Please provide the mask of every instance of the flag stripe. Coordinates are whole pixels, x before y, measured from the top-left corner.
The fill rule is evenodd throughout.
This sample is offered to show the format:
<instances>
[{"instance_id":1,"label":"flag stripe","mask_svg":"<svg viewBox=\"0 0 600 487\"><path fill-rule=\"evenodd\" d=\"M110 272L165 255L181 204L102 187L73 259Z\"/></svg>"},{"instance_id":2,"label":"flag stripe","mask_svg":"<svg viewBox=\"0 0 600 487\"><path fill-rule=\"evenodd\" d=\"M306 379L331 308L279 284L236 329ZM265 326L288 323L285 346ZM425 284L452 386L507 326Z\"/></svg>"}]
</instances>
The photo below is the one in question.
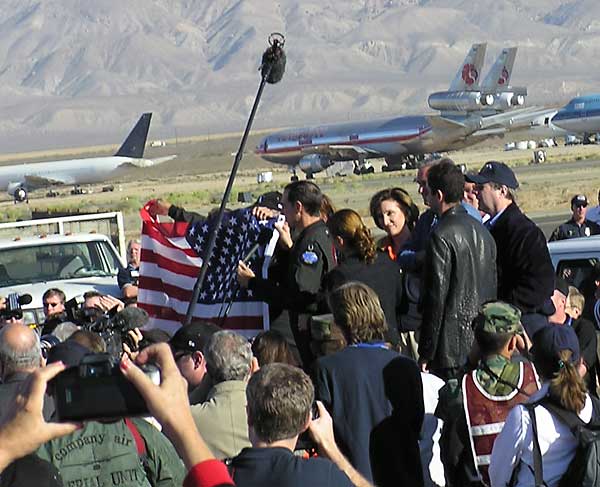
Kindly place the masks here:
<instances>
[{"instance_id":1,"label":"flag stripe","mask_svg":"<svg viewBox=\"0 0 600 487\"><path fill-rule=\"evenodd\" d=\"M138 293L138 303L153 305L166 306L170 307L180 314L185 315L187 311L189 300L181 300L171 294L160 291L156 291L148 289L144 289L141 297ZM241 302L239 301L234 301L231 306L228 315L233 317L244 316L262 316L262 302L252 301ZM211 304L200 304L194 308L194 316L205 318L222 315L228 304L228 300L223 303Z\"/></svg>"},{"instance_id":2,"label":"flag stripe","mask_svg":"<svg viewBox=\"0 0 600 487\"><path fill-rule=\"evenodd\" d=\"M174 273L196 279L198 277L199 271L198 266L189 265L170 259L167 257L148 249L143 249L140 258L146 264L156 264L159 268L167 270L167 269Z\"/></svg>"},{"instance_id":3,"label":"flag stripe","mask_svg":"<svg viewBox=\"0 0 600 487\"><path fill-rule=\"evenodd\" d=\"M142 240L142 249L151 249L157 253L177 262L185 264L195 265L199 267L202 263L202 259L195 254L193 249L190 248L187 242L184 238L180 239L180 243L177 245L168 245L163 241L157 240L147 235L143 235ZM158 233L163 238L162 236L159 231Z\"/></svg>"},{"instance_id":4,"label":"flag stripe","mask_svg":"<svg viewBox=\"0 0 600 487\"><path fill-rule=\"evenodd\" d=\"M227 318L227 328L246 330L263 330L263 322L262 315L253 317L243 316L233 316L229 315ZM145 310L151 315L163 320L173 321L181 323L185 320L185 314L180 314L168 307L157 306L157 305L143 304L139 307ZM193 317L213 322L221 326L223 321L223 320L217 317L204 317L196 315Z\"/></svg>"}]
</instances>

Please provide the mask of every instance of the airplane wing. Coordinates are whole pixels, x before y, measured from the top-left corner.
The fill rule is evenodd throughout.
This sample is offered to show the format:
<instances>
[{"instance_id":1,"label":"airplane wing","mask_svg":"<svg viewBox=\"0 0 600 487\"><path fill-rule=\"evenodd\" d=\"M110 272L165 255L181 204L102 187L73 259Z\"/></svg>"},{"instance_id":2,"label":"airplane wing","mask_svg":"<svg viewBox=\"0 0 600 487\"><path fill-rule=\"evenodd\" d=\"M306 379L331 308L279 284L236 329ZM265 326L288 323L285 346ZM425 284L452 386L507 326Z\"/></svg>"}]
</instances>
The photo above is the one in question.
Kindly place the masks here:
<instances>
[{"instance_id":1,"label":"airplane wing","mask_svg":"<svg viewBox=\"0 0 600 487\"><path fill-rule=\"evenodd\" d=\"M540 116L553 111L547 108L535 107L536 106L509 111L490 116L482 117L480 125L480 129L487 129L495 127L503 127L510 130L529 126L533 120Z\"/></svg>"},{"instance_id":2,"label":"airplane wing","mask_svg":"<svg viewBox=\"0 0 600 487\"><path fill-rule=\"evenodd\" d=\"M378 154L378 152L355 145L335 144L337 145L326 145L310 147L310 151L305 151L308 153L315 153L327 155L331 158L346 158L359 159L368 155Z\"/></svg>"},{"instance_id":3,"label":"airplane wing","mask_svg":"<svg viewBox=\"0 0 600 487\"><path fill-rule=\"evenodd\" d=\"M137 167L149 167L161 164L168 161L175 159L178 155L172 155L151 159L134 159L127 161L127 163Z\"/></svg>"},{"instance_id":4,"label":"airplane wing","mask_svg":"<svg viewBox=\"0 0 600 487\"><path fill-rule=\"evenodd\" d=\"M60 177L48 178L32 175L26 175L24 176L26 186L33 189L37 188L41 188L54 185L64 184L66 185L71 184L75 184L74 178L68 175L61 175Z\"/></svg>"},{"instance_id":5,"label":"airplane wing","mask_svg":"<svg viewBox=\"0 0 600 487\"><path fill-rule=\"evenodd\" d=\"M467 125L463 122L456 120L444 117L433 116L429 117L429 121L432 126L436 128L446 129L467 128Z\"/></svg>"}]
</instances>

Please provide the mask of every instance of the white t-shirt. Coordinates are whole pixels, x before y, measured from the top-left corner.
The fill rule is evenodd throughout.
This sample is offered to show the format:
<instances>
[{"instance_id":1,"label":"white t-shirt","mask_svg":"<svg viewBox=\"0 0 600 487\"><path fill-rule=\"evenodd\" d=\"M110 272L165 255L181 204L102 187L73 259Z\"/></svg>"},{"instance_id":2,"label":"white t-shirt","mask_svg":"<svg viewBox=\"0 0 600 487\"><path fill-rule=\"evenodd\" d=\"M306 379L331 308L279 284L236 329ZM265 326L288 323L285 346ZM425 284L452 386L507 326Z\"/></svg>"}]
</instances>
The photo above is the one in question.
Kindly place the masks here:
<instances>
[{"instance_id":1,"label":"white t-shirt","mask_svg":"<svg viewBox=\"0 0 600 487\"><path fill-rule=\"evenodd\" d=\"M424 487L445 486L444 470L440 455L440 448L439 443L443 421L436 417L434 413L438 403L439 391L445 384L443 380L433 374L427 373L421 373L423 389L425 415L421 433L421 438L419 442L420 453L422 462L424 482Z\"/></svg>"},{"instance_id":2,"label":"white t-shirt","mask_svg":"<svg viewBox=\"0 0 600 487\"><path fill-rule=\"evenodd\" d=\"M508 485L514 468L521 462L518 472L516 487L529 487L534 485L533 462L533 435L529 412L521 404L511 410L501 432L496 439L493 448L489 470L491 487L504 487ZM556 487L574 456L577 445L577 441L567 426L540 404L535 409L538 439L542 456L543 472L544 479L548 487ZM592 417L592 403L590 398L587 394L584 408L578 415L583 422L589 422ZM548 390L548 384L544 383L539 391L533 395L529 402L533 402L544 396Z\"/></svg>"}]
</instances>

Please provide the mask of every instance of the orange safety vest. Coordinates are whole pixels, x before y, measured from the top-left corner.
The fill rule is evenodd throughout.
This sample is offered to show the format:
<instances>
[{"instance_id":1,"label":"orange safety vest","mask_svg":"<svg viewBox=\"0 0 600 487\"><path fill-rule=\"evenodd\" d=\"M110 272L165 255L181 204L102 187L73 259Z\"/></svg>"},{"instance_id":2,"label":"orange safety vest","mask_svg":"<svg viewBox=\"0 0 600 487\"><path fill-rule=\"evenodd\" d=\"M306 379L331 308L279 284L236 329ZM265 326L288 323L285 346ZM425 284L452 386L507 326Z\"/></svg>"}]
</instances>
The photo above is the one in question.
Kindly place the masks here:
<instances>
[{"instance_id":1,"label":"orange safety vest","mask_svg":"<svg viewBox=\"0 0 600 487\"><path fill-rule=\"evenodd\" d=\"M484 484L489 486L489 477L488 470L494 441L502 429L507 415L513 407L528 400L530 395L536 392L540 387L533 364L520 362L520 368L519 381L516 389L506 396L494 396L488 393L479 383L476 378L476 370L463 376L462 387L463 399L471 449L474 463Z\"/></svg>"}]
</instances>

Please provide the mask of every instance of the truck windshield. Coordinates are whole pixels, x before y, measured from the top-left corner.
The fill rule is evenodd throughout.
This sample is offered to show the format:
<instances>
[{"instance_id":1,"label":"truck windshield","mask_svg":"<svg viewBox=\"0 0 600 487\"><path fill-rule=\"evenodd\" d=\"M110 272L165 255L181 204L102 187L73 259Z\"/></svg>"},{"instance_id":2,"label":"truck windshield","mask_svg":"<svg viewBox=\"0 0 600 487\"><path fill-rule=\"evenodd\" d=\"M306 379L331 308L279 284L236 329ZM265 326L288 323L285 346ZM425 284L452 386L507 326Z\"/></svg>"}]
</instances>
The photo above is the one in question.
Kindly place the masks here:
<instances>
[{"instance_id":1,"label":"truck windshield","mask_svg":"<svg viewBox=\"0 0 600 487\"><path fill-rule=\"evenodd\" d=\"M0 253L0 287L9 287L15 285L76 278L113 276L117 274L119 267L119 260L112 248L103 241L92 241L88 242L70 242L3 249Z\"/></svg>"}]
</instances>

